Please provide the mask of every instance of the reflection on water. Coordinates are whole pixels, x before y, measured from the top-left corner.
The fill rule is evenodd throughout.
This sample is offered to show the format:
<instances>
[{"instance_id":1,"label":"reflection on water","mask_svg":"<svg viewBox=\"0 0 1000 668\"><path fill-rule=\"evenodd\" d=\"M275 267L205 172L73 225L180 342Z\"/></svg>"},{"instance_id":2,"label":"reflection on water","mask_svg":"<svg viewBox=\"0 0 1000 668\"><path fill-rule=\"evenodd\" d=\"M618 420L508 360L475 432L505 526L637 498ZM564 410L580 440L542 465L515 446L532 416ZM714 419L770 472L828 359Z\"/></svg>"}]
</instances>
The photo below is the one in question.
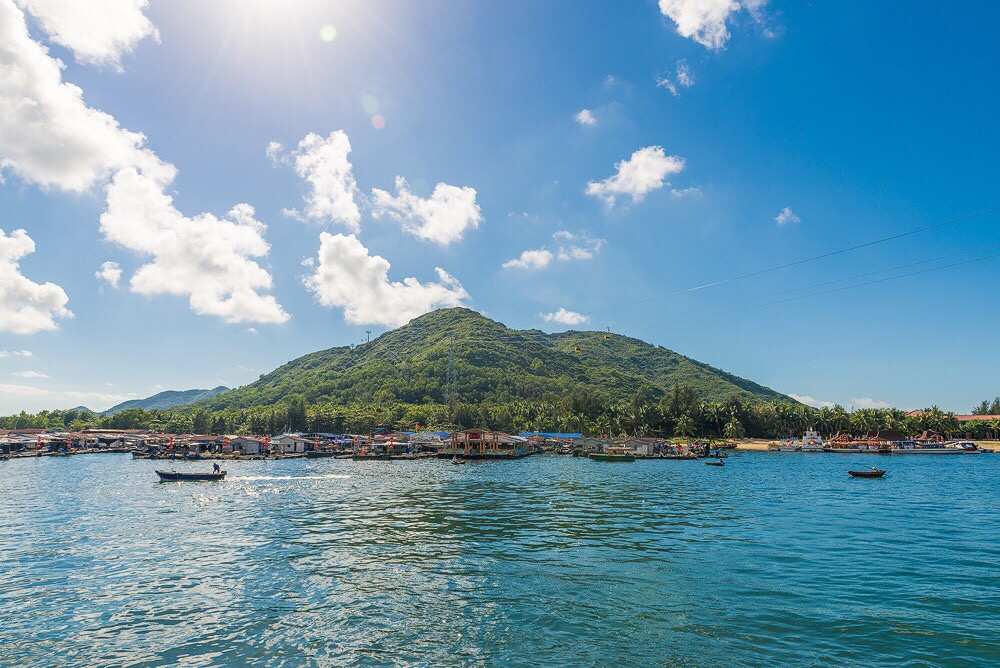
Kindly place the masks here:
<instances>
[{"instance_id":1,"label":"reflection on water","mask_svg":"<svg viewBox=\"0 0 1000 668\"><path fill-rule=\"evenodd\" d=\"M739 453L722 469L682 460L607 465L556 456L454 467L446 461L360 462L327 459L228 463L229 477L222 483L157 483L153 463L115 455L11 461L0 465L0 607L0 665L444 665L856 665L916 663L982 665L1000 660L994 616L1000 608L998 474L1000 456L879 459L891 473L883 480L851 480L843 471L872 461L861 456Z\"/></svg>"}]
</instances>

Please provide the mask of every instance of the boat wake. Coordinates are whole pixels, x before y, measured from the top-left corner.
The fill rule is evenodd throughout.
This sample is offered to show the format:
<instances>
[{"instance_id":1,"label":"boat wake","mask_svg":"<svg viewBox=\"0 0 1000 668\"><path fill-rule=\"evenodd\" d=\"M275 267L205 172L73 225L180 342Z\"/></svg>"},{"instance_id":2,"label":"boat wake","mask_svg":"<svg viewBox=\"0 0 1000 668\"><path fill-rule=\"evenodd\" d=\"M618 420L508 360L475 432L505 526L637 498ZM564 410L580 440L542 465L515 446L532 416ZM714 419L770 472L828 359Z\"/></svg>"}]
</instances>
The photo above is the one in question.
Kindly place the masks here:
<instances>
[{"instance_id":1,"label":"boat wake","mask_svg":"<svg viewBox=\"0 0 1000 668\"><path fill-rule=\"evenodd\" d=\"M321 474L319 475L298 475L276 476L231 476L230 479L234 481L268 481L291 480L312 480L335 479L348 479L352 476L341 474Z\"/></svg>"}]
</instances>

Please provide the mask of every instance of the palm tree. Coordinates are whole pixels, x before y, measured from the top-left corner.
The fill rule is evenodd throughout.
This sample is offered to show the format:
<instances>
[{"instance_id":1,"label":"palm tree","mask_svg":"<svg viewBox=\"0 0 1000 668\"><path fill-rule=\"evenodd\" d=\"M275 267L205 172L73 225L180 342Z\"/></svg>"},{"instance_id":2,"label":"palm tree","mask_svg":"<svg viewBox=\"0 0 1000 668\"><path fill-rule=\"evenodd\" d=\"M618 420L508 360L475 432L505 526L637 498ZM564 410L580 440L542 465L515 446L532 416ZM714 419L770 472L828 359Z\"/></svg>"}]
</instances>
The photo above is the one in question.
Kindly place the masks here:
<instances>
[{"instance_id":1,"label":"palm tree","mask_svg":"<svg viewBox=\"0 0 1000 668\"><path fill-rule=\"evenodd\" d=\"M716 429L716 435L722 437L722 430L721 419L723 412L722 404L718 402L706 402L703 408L703 412L708 420L715 423Z\"/></svg>"},{"instance_id":2,"label":"palm tree","mask_svg":"<svg viewBox=\"0 0 1000 668\"><path fill-rule=\"evenodd\" d=\"M677 418L676 425L674 431L674 435L686 438L692 434L694 430L694 425L692 419L687 414L683 414Z\"/></svg>"},{"instance_id":3,"label":"palm tree","mask_svg":"<svg viewBox=\"0 0 1000 668\"><path fill-rule=\"evenodd\" d=\"M725 425L724 434L726 438L734 440L740 439L745 436L745 431L742 425L736 416L735 410L731 414L731 420Z\"/></svg>"}]
</instances>

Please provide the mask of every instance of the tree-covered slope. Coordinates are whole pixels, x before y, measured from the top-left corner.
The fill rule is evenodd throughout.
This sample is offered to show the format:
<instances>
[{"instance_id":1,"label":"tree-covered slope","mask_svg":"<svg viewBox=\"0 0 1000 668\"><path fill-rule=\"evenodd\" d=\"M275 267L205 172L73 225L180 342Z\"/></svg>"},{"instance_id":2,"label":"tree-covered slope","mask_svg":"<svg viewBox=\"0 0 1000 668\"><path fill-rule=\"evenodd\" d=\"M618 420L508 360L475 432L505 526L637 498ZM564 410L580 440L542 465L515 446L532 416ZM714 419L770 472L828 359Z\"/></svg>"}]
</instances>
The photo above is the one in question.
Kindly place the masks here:
<instances>
[{"instance_id":1,"label":"tree-covered slope","mask_svg":"<svg viewBox=\"0 0 1000 668\"><path fill-rule=\"evenodd\" d=\"M210 409L276 405L301 395L310 403L348 404L356 402L395 400L410 403L445 403L450 359L454 367L453 397L466 403L497 402L558 396L583 387L612 401L626 399L641 390L655 397L681 382L695 387L705 399L722 399L734 393L746 398L791 400L773 390L640 340L614 335L609 342L600 332L571 332L548 334L535 330L514 331L467 308L451 308L431 312L359 346L333 348L303 356L280 367L251 384L221 394L199 404Z\"/></svg>"},{"instance_id":2,"label":"tree-covered slope","mask_svg":"<svg viewBox=\"0 0 1000 668\"><path fill-rule=\"evenodd\" d=\"M146 410L163 410L186 405L213 397L228 390L225 386L220 386L213 389L195 389L183 391L168 390L144 399L129 400L112 407L100 414L103 416L111 416L128 409L139 408Z\"/></svg>"}]
</instances>

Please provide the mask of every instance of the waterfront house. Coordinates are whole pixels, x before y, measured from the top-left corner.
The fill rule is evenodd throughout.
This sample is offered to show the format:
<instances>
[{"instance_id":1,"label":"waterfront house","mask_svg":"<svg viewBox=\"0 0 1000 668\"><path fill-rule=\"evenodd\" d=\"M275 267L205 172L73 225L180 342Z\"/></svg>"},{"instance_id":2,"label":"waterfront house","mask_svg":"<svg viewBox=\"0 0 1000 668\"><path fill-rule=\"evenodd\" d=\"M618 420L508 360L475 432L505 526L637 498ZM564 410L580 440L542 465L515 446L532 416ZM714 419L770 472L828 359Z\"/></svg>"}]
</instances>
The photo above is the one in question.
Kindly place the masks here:
<instances>
[{"instance_id":1,"label":"waterfront house","mask_svg":"<svg viewBox=\"0 0 1000 668\"><path fill-rule=\"evenodd\" d=\"M452 450L456 451L461 450L467 455L486 455L499 456L523 454L526 439L500 432L491 432L479 429L469 429L452 435Z\"/></svg>"},{"instance_id":2,"label":"waterfront house","mask_svg":"<svg viewBox=\"0 0 1000 668\"><path fill-rule=\"evenodd\" d=\"M228 440L228 445L230 452L246 455L260 455L263 447L263 439L251 437L239 436Z\"/></svg>"},{"instance_id":3,"label":"waterfront house","mask_svg":"<svg viewBox=\"0 0 1000 668\"><path fill-rule=\"evenodd\" d=\"M574 439L573 444L574 448L585 453L604 453L607 447L611 446L612 442L608 439L591 437L583 437Z\"/></svg>"},{"instance_id":4,"label":"waterfront house","mask_svg":"<svg viewBox=\"0 0 1000 668\"><path fill-rule=\"evenodd\" d=\"M632 449L637 456L650 456L663 452L667 442L658 438L632 438L617 444Z\"/></svg>"},{"instance_id":5,"label":"waterfront house","mask_svg":"<svg viewBox=\"0 0 1000 668\"><path fill-rule=\"evenodd\" d=\"M270 439L270 445L279 450L284 454L303 453L313 445L315 441L311 441L298 434L281 434Z\"/></svg>"}]
</instances>

